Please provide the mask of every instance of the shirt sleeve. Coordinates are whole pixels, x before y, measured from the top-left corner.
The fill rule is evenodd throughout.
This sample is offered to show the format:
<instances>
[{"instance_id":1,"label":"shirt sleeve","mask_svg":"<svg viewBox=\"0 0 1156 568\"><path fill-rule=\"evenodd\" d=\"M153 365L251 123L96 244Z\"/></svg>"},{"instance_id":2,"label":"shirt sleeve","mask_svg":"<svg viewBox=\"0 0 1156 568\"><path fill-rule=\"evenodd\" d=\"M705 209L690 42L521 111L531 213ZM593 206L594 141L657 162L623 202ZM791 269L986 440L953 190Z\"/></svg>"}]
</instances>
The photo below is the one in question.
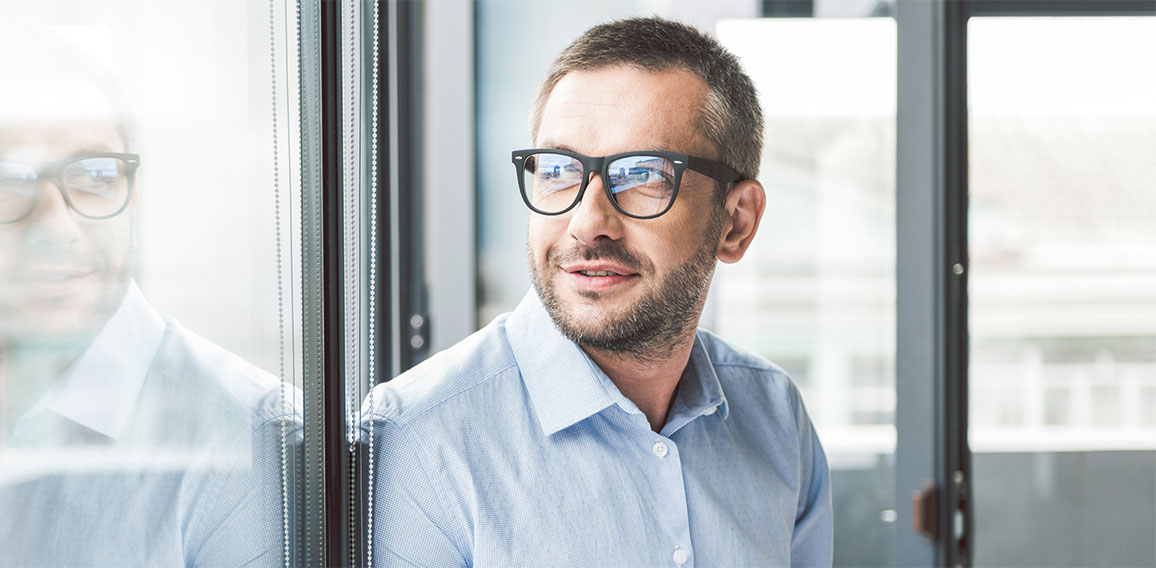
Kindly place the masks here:
<instances>
[{"instance_id":1,"label":"shirt sleeve","mask_svg":"<svg viewBox=\"0 0 1156 568\"><path fill-rule=\"evenodd\" d=\"M797 391L795 391L799 438L801 477L803 481L800 490L795 526L791 542L791 565L797 567L833 566L833 516L829 469L824 451Z\"/></svg>"},{"instance_id":2,"label":"shirt sleeve","mask_svg":"<svg viewBox=\"0 0 1156 568\"><path fill-rule=\"evenodd\" d=\"M282 427L288 433L290 442L300 438L300 423L289 417L253 425L252 440L243 439L238 442L239 447L249 447L251 452L225 471L215 472L215 480L219 481L212 513L196 519L201 525L208 525L193 560L186 562L191 567L214 567L275 568L284 566L284 543L282 533L282 490L281 437Z\"/></svg>"},{"instance_id":3,"label":"shirt sleeve","mask_svg":"<svg viewBox=\"0 0 1156 568\"><path fill-rule=\"evenodd\" d=\"M462 552L464 548L450 536L450 518L441 499L444 493L436 490L434 482L423 465L420 445L406 429L380 416L372 416L368 424L373 434L372 444L374 449L373 512L373 556L375 566L461 567L471 564ZM369 431L364 431L365 441L369 443Z\"/></svg>"}]
</instances>

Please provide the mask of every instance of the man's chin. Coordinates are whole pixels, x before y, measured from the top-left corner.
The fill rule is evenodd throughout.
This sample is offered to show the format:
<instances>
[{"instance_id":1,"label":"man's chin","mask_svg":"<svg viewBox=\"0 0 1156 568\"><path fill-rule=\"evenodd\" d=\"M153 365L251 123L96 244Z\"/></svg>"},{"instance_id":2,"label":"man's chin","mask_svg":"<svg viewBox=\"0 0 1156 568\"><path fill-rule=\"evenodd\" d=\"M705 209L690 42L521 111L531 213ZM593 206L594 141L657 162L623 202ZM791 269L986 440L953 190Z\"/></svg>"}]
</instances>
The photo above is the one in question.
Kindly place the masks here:
<instances>
[{"instance_id":1,"label":"man's chin","mask_svg":"<svg viewBox=\"0 0 1156 568\"><path fill-rule=\"evenodd\" d=\"M113 289L87 289L75 294L40 296L15 302L5 301L0 307L0 336L14 339L21 342L43 342L70 341L95 336L118 308L124 293L124 288Z\"/></svg>"},{"instance_id":2,"label":"man's chin","mask_svg":"<svg viewBox=\"0 0 1156 568\"><path fill-rule=\"evenodd\" d=\"M41 310L23 310L18 314L1 316L4 321L0 325L0 336L11 338L21 342L54 342L61 341L70 342L77 339L93 336L107 320L109 316L88 311L81 311L57 309L43 309Z\"/></svg>"}]
</instances>

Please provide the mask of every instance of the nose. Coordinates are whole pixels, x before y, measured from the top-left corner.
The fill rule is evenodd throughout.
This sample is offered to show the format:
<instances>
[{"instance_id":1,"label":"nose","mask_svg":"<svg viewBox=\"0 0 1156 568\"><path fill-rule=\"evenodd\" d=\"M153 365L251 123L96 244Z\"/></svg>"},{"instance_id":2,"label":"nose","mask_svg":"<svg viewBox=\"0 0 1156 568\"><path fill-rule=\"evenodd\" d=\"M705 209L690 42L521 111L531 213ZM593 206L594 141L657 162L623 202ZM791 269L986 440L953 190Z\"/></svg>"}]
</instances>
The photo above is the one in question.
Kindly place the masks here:
<instances>
[{"instance_id":1,"label":"nose","mask_svg":"<svg viewBox=\"0 0 1156 568\"><path fill-rule=\"evenodd\" d=\"M587 187L580 202L571 213L569 221L569 231L572 237L583 244L591 245L601 238L616 240L622 238L624 216L618 212L607 196L601 175L595 172L591 172Z\"/></svg>"},{"instance_id":2,"label":"nose","mask_svg":"<svg viewBox=\"0 0 1156 568\"><path fill-rule=\"evenodd\" d=\"M62 192L54 180L44 184L34 209L23 222L27 226L26 240L29 245L58 247L75 245L80 242L82 233L76 215L69 206Z\"/></svg>"}]
</instances>

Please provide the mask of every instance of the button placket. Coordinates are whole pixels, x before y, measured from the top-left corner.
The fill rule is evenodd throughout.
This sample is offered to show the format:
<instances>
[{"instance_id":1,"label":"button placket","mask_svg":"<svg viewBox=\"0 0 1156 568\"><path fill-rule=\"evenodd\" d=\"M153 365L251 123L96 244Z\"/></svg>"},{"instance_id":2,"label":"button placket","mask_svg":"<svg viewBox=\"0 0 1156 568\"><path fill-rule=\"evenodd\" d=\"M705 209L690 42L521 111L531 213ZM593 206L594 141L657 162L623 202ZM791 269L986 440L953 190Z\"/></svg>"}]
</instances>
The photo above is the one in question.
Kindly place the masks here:
<instances>
[{"instance_id":1,"label":"button placket","mask_svg":"<svg viewBox=\"0 0 1156 568\"><path fill-rule=\"evenodd\" d=\"M689 551L676 545L673 555L673 559L677 566L683 566L689 559Z\"/></svg>"}]
</instances>

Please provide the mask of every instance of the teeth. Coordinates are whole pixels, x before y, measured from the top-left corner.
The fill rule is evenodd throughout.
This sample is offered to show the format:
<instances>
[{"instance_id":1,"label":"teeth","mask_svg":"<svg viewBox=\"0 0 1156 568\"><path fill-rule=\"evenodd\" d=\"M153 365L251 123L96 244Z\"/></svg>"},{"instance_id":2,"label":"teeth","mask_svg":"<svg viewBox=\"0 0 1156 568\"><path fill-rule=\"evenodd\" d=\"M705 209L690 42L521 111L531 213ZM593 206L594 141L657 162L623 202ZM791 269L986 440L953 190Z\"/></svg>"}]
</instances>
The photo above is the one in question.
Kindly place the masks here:
<instances>
[{"instance_id":1,"label":"teeth","mask_svg":"<svg viewBox=\"0 0 1156 568\"><path fill-rule=\"evenodd\" d=\"M589 277L602 277L616 275L618 274L610 271L578 271L582 274Z\"/></svg>"}]
</instances>

